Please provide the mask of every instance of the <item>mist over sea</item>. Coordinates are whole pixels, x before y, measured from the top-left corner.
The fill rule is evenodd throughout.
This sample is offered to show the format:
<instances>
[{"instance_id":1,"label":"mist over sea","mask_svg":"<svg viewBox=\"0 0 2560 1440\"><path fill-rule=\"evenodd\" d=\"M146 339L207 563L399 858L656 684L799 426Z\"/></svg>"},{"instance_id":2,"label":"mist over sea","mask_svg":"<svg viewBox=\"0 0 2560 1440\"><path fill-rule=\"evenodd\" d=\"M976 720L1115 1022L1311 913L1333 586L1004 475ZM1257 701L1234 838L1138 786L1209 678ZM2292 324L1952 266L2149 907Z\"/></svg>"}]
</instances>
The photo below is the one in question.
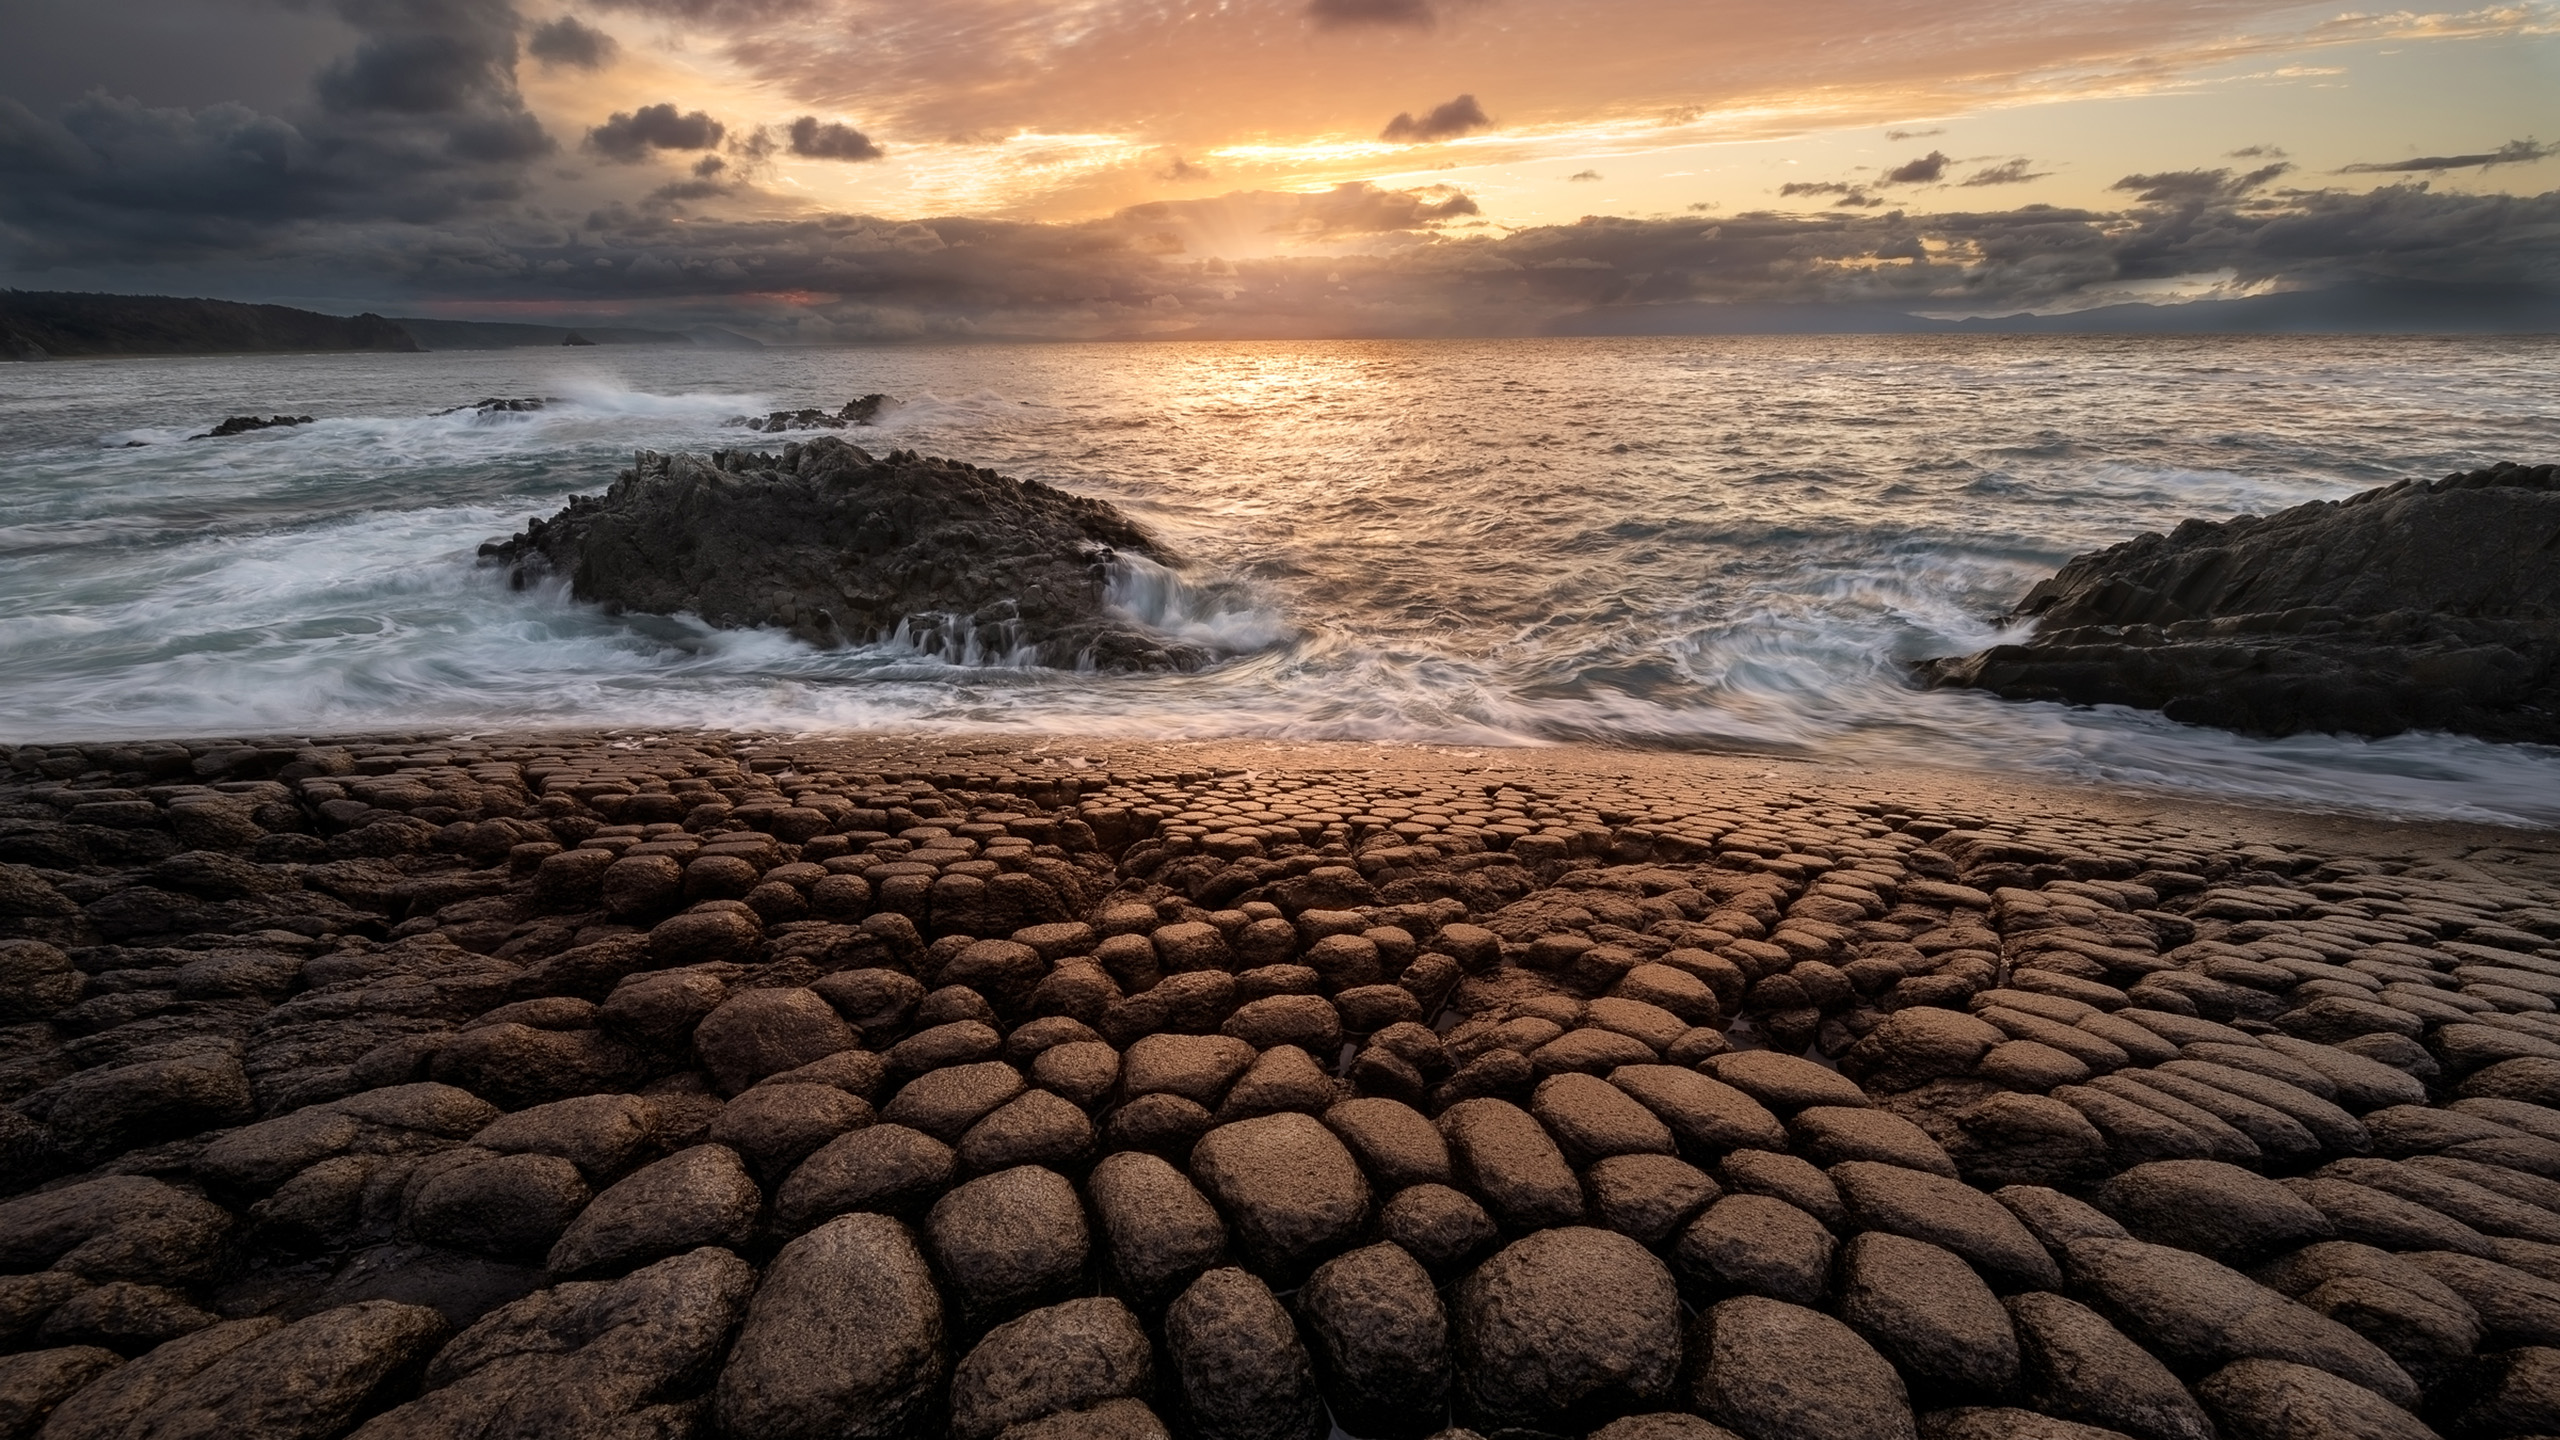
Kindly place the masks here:
<instances>
[{"instance_id":1,"label":"mist over sea","mask_svg":"<svg viewBox=\"0 0 2560 1440\"><path fill-rule=\"evenodd\" d=\"M2080 711L1913 688L1907 662L1991 644L1995 615L2067 557L2195 516L2220 519L2505 460L2560 459L2560 338L1721 337L1701 339L996 346L741 352L634 348L64 362L0 366L0 740L595 724L802 730L902 727L1111 736L1365 738L1497 745L1579 740L1976 769L2391 813L2560 823L2560 751L2445 737L2244 739L2120 710ZM1133 613L1228 653L1206 673L1144 677L950 665L895 644L819 653L774 632L716 632L683 618L608 617L555 591L514 592L474 549L608 482L634 449L778 447L721 420L877 392L899 403L855 444L953 456L1119 503L1170 541L1189 569L1122 588ZM294 430L186 442L227 414L314 414ZM559 397L530 415L429 414L493 395Z\"/></svg>"}]
</instances>

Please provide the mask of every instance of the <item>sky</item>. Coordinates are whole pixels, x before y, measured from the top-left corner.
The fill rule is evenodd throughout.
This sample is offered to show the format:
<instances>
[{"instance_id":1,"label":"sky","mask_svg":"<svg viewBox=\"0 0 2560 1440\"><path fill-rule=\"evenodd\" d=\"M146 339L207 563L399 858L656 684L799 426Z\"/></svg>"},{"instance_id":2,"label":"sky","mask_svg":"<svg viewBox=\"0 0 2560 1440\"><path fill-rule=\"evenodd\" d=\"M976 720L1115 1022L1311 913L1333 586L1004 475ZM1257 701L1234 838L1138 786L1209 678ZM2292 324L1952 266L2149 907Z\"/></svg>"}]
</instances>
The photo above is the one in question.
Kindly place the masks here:
<instances>
[{"instance_id":1,"label":"sky","mask_svg":"<svg viewBox=\"0 0 2560 1440\"><path fill-rule=\"evenodd\" d=\"M2239 0L673 0L9 0L0 47L0 285L205 295L445 317L718 324L778 340L1536 333L1586 317L1737 304L1983 316L2377 285L2456 285L2560 293L2560 2L2389 12Z\"/></svg>"}]
</instances>

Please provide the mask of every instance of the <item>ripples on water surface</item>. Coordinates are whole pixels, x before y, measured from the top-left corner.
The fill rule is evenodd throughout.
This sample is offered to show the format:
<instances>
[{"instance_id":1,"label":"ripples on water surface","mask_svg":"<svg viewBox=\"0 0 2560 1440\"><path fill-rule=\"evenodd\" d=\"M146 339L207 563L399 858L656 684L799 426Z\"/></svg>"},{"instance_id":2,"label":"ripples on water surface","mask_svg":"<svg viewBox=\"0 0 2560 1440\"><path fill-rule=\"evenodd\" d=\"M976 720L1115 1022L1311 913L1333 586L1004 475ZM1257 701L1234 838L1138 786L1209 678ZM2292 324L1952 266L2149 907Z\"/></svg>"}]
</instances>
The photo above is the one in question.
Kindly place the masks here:
<instances>
[{"instance_id":1,"label":"ripples on water surface","mask_svg":"<svg viewBox=\"0 0 2560 1440\"><path fill-rule=\"evenodd\" d=\"M2125 712L2088 712L1910 688L1905 661L1978 648L1996 634L1987 620L2067 557L2187 518L2265 511L2496 460L2560 457L2553 339L1722 337L1702 340L1154 345L731 352L638 349L78 362L0 368L0 738L610 722L808 729L910 725L1171 737L1258 735L1508 743L1576 739L1948 765L2411 813L2560 821L2560 752L2436 737L2248 741ZM771 632L712 632L681 619L610 619L555 594L516 594L473 560L475 546L606 482L634 448L739 446L722 418L878 391L906 402L858 443L950 455L1114 500L1160 530L1202 576L1244 580L1254 609L1201 610L1180 586L1135 585L1130 605L1236 654L1208 674L1144 677L957 669L888 649L817 654ZM291 410L324 418L292 431L183 443L224 414ZM486 395L564 396L538 415L426 415Z\"/></svg>"}]
</instances>

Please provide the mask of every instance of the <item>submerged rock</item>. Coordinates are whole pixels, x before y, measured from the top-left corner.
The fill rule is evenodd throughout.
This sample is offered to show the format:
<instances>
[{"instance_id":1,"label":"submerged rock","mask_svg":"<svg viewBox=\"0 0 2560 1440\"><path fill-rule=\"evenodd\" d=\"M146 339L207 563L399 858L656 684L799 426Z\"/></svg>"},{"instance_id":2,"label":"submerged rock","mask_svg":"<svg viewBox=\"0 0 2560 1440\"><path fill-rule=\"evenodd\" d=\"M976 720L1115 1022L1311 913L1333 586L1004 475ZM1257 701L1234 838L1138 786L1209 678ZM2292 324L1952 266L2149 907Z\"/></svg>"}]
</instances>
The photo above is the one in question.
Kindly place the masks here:
<instances>
[{"instance_id":1,"label":"submerged rock","mask_svg":"<svg viewBox=\"0 0 2560 1440\"><path fill-rule=\"evenodd\" d=\"M235 435L273 428L286 428L313 423L314 416L292 416L279 414L264 419L253 415L229 417L205 432L189 436L190 440L208 438L226 438Z\"/></svg>"},{"instance_id":2,"label":"submerged rock","mask_svg":"<svg viewBox=\"0 0 2560 1440\"><path fill-rule=\"evenodd\" d=\"M873 425L890 402L886 395L874 393L847 402L840 410L832 412L814 408L772 412L764 417L736 416L722 422L727 426L769 433L783 431L831 429Z\"/></svg>"},{"instance_id":3,"label":"submerged rock","mask_svg":"<svg viewBox=\"0 0 2560 1440\"><path fill-rule=\"evenodd\" d=\"M2381 736L2419 728L2449 730L2502 741L2560 744L2560 466L2501 465L2432 482L2409 481L2349 498L2218 523L2188 520L2167 536L2152 534L2077 558L2029 592L2008 618L2041 622L2029 641L1918 665L1925 684L1987 689L2006 698L2155 708L2175 720L2264 735L2325 731Z\"/></svg>"},{"instance_id":4,"label":"submerged rock","mask_svg":"<svg viewBox=\"0 0 2560 1440\"><path fill-rule=\"evenodd\" d=\"M523 397L519 398L487 397L475 402L431 412L431 416L440 417L470 411L477 415L524 413L540 412L556 401L557 397Z\"/></svg>"},{"instance_id":5,"label":"submerged rock","mask_svg":"<svg viewBox=\"0 0 2560 1440\"><path fill-rule=\"evenodd\" d=\"M899 451L879 459L830 435L770 453L716 452L709 457L641 452L604 495L572 497L566 509L507 541L482 546L482 557L513 566L513 584L547 572L566 575L575 596L617 612L694 613L717 627L775 625L821 647L901 639L953 660L1016 660L1062 667L1153 670L1194 669L1212 657L1206 648L1168 639L1112 612L1106 591L1118 567L1163 564L1171 557L1144 531L1108 504L958 462Z\"/></svg>"}]
</instances>

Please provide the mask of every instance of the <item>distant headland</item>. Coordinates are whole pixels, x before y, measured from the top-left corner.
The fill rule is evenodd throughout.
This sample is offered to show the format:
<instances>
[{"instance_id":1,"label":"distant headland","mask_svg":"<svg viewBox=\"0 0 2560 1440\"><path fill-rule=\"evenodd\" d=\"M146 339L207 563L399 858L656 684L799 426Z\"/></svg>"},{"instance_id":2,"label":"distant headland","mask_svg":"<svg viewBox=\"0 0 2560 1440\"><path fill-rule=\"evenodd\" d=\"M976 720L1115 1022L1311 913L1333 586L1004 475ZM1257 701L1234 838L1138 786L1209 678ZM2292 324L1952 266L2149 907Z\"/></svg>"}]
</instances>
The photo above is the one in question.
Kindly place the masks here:
<instances>
[{"instance_id":1,"label":"distant headland","mask_svg":"<svg viewBox=\"0 0 2560 1440\"><path fill-rule=\"evenodd\" d=\"M724 331L687 332L591 326L565 326L392 317L367 312L346 318L284 306L194 298L0 290L0 361L111 356L166 356L250 353L407 352L577 345L651 345L762 348L756 341Z\"/></svg>"}]
</instances>

